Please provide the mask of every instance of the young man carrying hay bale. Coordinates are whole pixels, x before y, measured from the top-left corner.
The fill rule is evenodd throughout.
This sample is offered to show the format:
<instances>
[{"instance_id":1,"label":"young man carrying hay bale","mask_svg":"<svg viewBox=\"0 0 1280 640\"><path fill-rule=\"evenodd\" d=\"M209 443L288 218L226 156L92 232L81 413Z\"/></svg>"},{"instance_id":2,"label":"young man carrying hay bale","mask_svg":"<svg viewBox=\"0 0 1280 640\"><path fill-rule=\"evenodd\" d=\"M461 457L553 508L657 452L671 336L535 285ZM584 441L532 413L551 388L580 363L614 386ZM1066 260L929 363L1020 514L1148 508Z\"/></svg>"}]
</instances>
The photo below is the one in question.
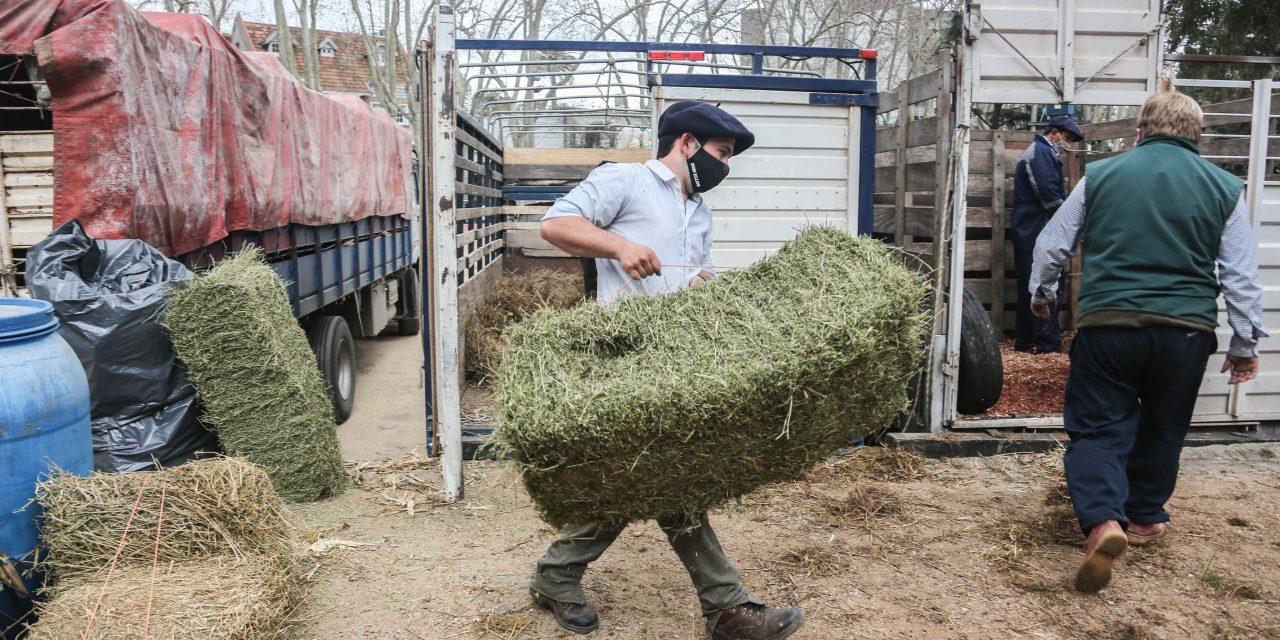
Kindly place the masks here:
<instances>
[{"instance_id":1,"label":"young man carrying hay bale","mask_svg":"<svg viewBox=\"0 0 1280 640\"><path fill-rule=\"evenodd\" d=\"M710 259L712 240L711 211L699 194L717 186L729 172L729 160L754 144L754 135L736 118L714 105L685 100L669 107L659 120L657 159L641 164L613 164L601 166L547 212L540 227L543 238L570 254L596 259L598 300L607 304L626 294L658 295L715 278ZM797 608L769 608L751 598L741 583L740 574L725 555L705 513L699 513L694 523L679 514L656 519L697 588L708 636L716 640L775 640L789 636L801 627L802 615ZM581 634L598 629L598 613L586 599L580 582L589 564L601 556L628 524L624 522L597 522L566 528L538 562L531 589L536 604L549 609L562 627Z\"/></svg>"},{"instance_id":2,"label":"young man carrying hay bale","mask_svg":"<svg viewBox=\"0 0 1280 640\"><path fill-rule=\"evenodd\" d=\"M1241 180L1200 157L1197 145L1204 116L1195 101L1181 93L1164 93L1147 98L1139 113L1137 147L1115 158L1093 163L1039 238L1030 288L1033 312L1043 319L1054 313L1056 282L1082 237L1085 267L1079 299L1079 329L1072 346L1063 417L1070 439L1064 458L1065 474L1076 514L1087 540L1086 555L1074 579L1077 590L1093 593L1109 584L1113 564L1129 544L1148 544L1164 536L1170 517L1163 507L1175 489L1180 454L1209 358L1216 351L1217 295L1222 290L1233 337L1221 372L1231 371L1228 385L1252 380L1259 371L1258 340L1268 335L1262 324L1262 296L1254 240Z\"/></svg>"}]
</instances>

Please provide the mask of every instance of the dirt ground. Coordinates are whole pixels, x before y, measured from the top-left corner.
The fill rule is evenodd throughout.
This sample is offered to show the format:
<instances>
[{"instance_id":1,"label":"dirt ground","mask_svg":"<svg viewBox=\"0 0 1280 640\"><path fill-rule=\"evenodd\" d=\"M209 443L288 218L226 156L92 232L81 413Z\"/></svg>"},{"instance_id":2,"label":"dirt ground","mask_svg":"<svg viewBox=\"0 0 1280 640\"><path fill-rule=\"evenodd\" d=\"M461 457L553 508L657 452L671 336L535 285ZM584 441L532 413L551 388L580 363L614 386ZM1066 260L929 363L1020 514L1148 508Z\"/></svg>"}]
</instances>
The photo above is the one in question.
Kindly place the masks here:
<instances>
[{"instance_id":1,"label":"dirt ground","mask_svg":"<svg viewBox=\"0 0 1280 640\"><path fill-rule=\"evenodd\" d=\"M768 488L713 514L712 524L754 595L770 603L800 606L807 620L795 638L1280 638L1280 447L1274 444L1188 449L1183 458L1181 483L1169 507L1174 519L1171 539L1155 548L1131 550L1119 566L1115 582L1099 596L1073 593L1068 582L1081 552L1080 537L1062 491L1060 454L925 461L869 449L814 470L802 481ZM514 475L496 462L467 463L465 500L447 506L439 501L440 474L434 462L409 453L422 444L422 397L416 373L417 343L411 338L386 338L360 342L361 378L354 417L339 429L358 486L339 499L298 508L313 537L339 546L315 555L310 600L303 610L298 637L322 639L570 638L530 603L526 587L535 561L555 534L538 518ZM584 587L600 610L601 628L590 637L617 639L697 639L701 621L693 588L655 523L634 524L587 574Z\"/></svg>"}]
</instances>

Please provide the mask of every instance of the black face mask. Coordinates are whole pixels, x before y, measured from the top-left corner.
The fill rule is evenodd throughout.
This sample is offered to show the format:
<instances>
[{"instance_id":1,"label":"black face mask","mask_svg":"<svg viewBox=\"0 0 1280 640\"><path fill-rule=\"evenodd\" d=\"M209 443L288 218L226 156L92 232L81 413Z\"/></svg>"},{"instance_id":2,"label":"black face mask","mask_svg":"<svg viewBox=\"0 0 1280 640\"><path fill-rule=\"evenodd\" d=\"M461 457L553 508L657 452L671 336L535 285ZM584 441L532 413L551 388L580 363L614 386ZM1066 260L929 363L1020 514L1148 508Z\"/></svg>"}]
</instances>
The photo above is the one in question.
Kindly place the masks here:
<instances>
[{"instance_id":1,"label":"black face mask","mask_svg":"<svg viewBox=\"0 0 1280 640\"><path fill-rule=\"evenodd\" d=\"M710 190L720 184L729 173L729 165L719 160L707 152L700 142L698 151L686 159L688 166L693 192L700 193Z\"/></svg>"}]
</instances>

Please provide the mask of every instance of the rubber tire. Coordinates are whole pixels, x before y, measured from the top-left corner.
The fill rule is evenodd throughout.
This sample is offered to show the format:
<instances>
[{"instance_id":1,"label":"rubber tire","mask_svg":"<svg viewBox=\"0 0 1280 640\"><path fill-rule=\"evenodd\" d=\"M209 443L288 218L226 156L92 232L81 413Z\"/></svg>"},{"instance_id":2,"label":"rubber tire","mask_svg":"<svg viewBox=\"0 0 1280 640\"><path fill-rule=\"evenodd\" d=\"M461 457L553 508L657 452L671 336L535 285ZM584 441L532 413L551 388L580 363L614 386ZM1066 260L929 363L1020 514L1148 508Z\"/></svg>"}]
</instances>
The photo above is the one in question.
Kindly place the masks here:
<instances>
[{"instance_id":1,"label":"rubber tire","mask_svg":"<svg viewBox=\"0 0 1280 640\"><path fill-rule=\"evenodd\" d=\"M1000 398L1003 385L1003 367L999 336L991 322L990 317L975 294L965 287L963 294L957 399L957 411L962 414L979 414L994 406Z\"/></svg>"},{"instance_id":2,"label":"rubber tire","mask_svg":"<svg viewBox=\"0 0 1280 640\"><path fill-rule=\"evenodd\" d=\"M410 267L399 275L400 297L402 303L401 316L397 321L397 334L405 336L411 336L418 335L421 331L421 301L419 280L416 268Z\"/></svg>"},{"instance_id":3,"label":"rubber tire","mask_svg":"<svg viewBox=\"0 0 1280 640\"><path fill-rule=\"evenodd\" d=\"M357 369L356 364L354 339L347 322L342 316L321 316L314 319L310 325L308 336L311 347L316 356L318 365L334 410L335 422L340 425L348 419L353 409Z\"/></svg>"}]
</instances>

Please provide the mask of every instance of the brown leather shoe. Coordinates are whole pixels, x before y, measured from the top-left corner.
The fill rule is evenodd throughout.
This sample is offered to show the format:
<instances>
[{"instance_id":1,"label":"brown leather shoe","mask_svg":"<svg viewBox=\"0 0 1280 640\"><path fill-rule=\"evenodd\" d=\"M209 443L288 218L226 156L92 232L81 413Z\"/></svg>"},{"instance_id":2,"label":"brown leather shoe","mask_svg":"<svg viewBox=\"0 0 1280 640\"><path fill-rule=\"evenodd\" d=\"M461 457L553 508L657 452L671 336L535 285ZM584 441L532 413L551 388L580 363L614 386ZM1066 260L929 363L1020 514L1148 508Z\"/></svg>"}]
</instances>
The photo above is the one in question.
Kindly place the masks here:
<instances>
[{"instance_id":1,"label":"brown leather shoe","mask_svg":"<svg viewBox=\"0 0 1280 640\"><path fill-rule=\"evenodd\" d=\"M1075 588L1082 593L1095 593L1109 584L1112 576L1112 567L1121 554L1126 550L1128 543L1125 533L1116 521L1110 520L1093 527L1088 536L1086 554L1076 574L1074 584Z\"/></svg>"},{"instance_id":2,"label":"brown leather shoe","mask_svg":"<svg viewBox=\"0 0 1280 640\"><path fill-rule=\"evenodd\" d=\"M789 636L799 630L802 624L802 613L797 608L772 608L752 603L748 603L722 611L712 635L712 640L780 640Z\"/></svg>"},{"instance_id":3,"label":"brown leather shoe","mask_svg":"<svg viewBox=\"0 0 1280 640\"><path fill-rule=\"evenodd\" d=\"M535 591L531 591L535 604L550 611L557 622L562 627L577 634L587 634L597 629L599 625L598 615L594 607L588 603L580 604L558 601L545 596Z\"/></svg>"},{"instance_id":4,"label":"brown leather shoe","mask_svg":"<svg viewBox=\"0 0 1280 640\"><path fill-rule=\"evenodd\" d=\"M1126 533L1129 544L1139 546L1144 545L1153 544L1159 541L1165 536L1167 529L1167 523L1158 523L1150 525L1145 525L1134 523L1130 523L1129 528Z\"/></svg>"}]
</instances>

